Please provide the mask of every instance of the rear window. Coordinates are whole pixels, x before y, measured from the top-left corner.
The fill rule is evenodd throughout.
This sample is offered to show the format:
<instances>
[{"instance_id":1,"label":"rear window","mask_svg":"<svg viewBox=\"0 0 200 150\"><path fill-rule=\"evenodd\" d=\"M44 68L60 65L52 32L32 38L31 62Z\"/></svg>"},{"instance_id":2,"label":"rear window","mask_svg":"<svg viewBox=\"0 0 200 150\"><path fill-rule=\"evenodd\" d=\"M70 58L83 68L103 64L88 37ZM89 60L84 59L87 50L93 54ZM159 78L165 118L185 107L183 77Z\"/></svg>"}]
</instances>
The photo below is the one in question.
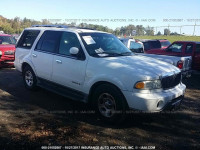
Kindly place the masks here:
<instances>
[{"instance_id":1,"label":"rear window","mask_svg":"<svg viewBox=\"0 0 200 150\"><path fill-rule=\"evenodd\" d=\"M36 38L40 32L39 30L25 30L22 35L17 45L17 47L28 49L32 49L31 48Z\"/></svg>"},{"instance_id":2,"label":"rear window","mask_svg":"<svg viewBox=\"0 0 200 150\"><path fill-rule=\"evenodd\" d=\"M144 50L149 50L150 49L150 45L149 42L143 42L144 48Z\"/></svg>"},{"instance_id":3,"label":"rear window","mask_svg":"<svg viewBox=\"0 0 200 150\"><path fill-rule=\"evenodd\" d=\"M164 47L168 47L171 43L168 41L161 41L163 42L160 42L161 44L162 49Z\"/></svg>"},{"instance_id":4,"label":"rear window","mask_svg":"<svg viewBox=\"0 0 200 150\"><path fill-rule=\"evenodd\" d=\"M182 51L183 44L181 43L175 43L171 45L167 50L167 51L172 52L181 53Z\"/></svg>"},{"instance_id":5,"label":"rear window","mask_svg":"<svg viewBox=\"0 0 200 150\"><path fill-rule=\"evenodd\" d=\"M45 51L48 52L55 53L59 45L59 40L61 36L61 34L64 32L58 31L45 31L42 36L38 42L37 46L36 47L37 50Z\"/></svg>"},{"instance_id":6,"label":"rear window","mask_svg":"<svg viewBox=\"0 0 200 150\"><path fill-rule=\"evenodd\" d=\"M149 42L151 43L151 48L153 49L157 49L161 48L161 45L159 41L153 41Z\"/></svg>"},{"instance_id":7,"label":"rear window","mask_svg":"<svg viewBox=\"0 0 200 150\"><path fill-rule=\"evenodd\" d=\"M194 52L199 53L200 53L200 44L197 44L196 47L196 51Z\"/></svg>"},{"instance_id":8,"label":"rear window","mask_svg":"<svg viewBox=\"0 0 200 150\"><path fill-rule=\"evenodd\" d=\"M187 44L185 49L185 53L192 53L193 49L193 44Z\"/></svg>"}]
</instances>

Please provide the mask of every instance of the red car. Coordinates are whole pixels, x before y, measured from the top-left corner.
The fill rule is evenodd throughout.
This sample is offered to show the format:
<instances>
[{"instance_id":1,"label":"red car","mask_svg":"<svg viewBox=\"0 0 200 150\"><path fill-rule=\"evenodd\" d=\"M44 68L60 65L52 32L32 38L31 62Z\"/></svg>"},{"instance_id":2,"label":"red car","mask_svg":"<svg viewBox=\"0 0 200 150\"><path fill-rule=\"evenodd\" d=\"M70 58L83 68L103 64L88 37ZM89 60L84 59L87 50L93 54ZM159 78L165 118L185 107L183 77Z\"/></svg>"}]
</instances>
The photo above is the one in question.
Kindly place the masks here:
<instances>
[{"instance_id":1,"label":"red car","mask_svg":"<svg viewBox=\"0 0 200 150\"><path fill-rule=\"evenodd\" d=\"M200 42L190 41L178 41L174 42L164 50L159 50L154 52L154 54L163 55L179 56L183 57L184 56L192 56L192 69L196 70L200 70Z\"/></svg>"},{"instance_id":2,"label":"red car","mask_svg":"<svg viewBox=\"0 0 200 150\"><path fill-rule=\"evenodd\" d=\"M15 45L16 41L11 35L5 34L0 34L0 67L14 66L12 65L14 65L14 61L15 57L14 58L15 49Z\"/></svg>"},{"instance_id":3,"label":"red car","mask_svg":"<svg viewBox=\"0 0 200 150\"><path fill-rule=\"evenodd\" d=\"M159 39L151 40L147 39L149 40L139 40L143 43L144 47L144 52L149 54L153 54L157 52L158 52L162 51L161 52L168 47L171 43L166 39Z\"/></svg>"}]
</instances>

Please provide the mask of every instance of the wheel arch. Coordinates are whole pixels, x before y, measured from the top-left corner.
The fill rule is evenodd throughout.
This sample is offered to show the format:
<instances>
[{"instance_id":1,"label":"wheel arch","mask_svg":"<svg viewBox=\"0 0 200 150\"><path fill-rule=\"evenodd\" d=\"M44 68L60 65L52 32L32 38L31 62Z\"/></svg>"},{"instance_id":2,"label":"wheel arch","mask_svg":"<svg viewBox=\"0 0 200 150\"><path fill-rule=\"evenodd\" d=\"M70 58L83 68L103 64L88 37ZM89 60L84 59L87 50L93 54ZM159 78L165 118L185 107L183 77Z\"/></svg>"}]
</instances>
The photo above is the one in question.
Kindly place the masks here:
<instances>
[{"instance_id":1,"label":"wheel arch","mask_svg":"<svg viewBox=\"0 0 200 150\"><path fill-rule=\"evenodd\" d=\"M36 76L36 72L33 66L33 64L28 61L24 61L22 64L21 68L22 72L23 72L23 71L26 66L30 66L33 71L35 74Z\"/></svg>"},{"instance_id":2,"label":"wheel arch","mask_svg":"<svg viewBox=\"0 0 200 150\"><path fill-rule=\"evenodd\" d=\"M124 98L124 99L126 102L128 104L124 95L119 87L112 83L107 81L99 81L95 83L91 86L91 87L89 91L88 102L91 103L92 102L92 98L95 90L98 86L106 84L107 85L111 85L117 89L118 89L121 94Z\"/></svg>"}]
</instances>

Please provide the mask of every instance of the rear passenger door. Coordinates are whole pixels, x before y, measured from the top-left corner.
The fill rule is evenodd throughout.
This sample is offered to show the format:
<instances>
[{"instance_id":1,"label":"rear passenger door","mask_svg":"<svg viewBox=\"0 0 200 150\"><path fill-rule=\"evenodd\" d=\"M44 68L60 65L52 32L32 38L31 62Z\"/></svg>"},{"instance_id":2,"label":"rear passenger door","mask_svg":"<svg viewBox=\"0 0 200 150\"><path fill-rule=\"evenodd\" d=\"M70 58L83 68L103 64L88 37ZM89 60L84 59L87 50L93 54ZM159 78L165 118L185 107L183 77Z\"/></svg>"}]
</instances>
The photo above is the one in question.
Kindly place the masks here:
<instances>
[{"instance_id":1,"label":"rear passenger door","mask_svg":"<svg viewBox=\"0 0 200 150\"><path fill-rule=\"evenodd\" d=\"M59 40L62 33L61 31L44 31L44 32L37 44L33 52L32 53L32 61L34 65L36 72L36 73L38 77L44 79L52 81L51 80L52 71L53 65L53 61L54 55L55 55L59 45Z\"/></svg>"},{"instance_id":2,"label":"rear passenger door","mask_svg":"<svg viewBox=\"0 0 200 150\"><path fill-rule=\"evenodd\" d=\"M66 87L74 89L81 91L84 82L85 76L85 72L87 63L86 58L83 51L80 43L78 39L76 34L71 32L63 32L63 33L60 40L58 52L57 53L59 54L55 55L53 62L53 69L52 80L57 83ZM71 47L75 47L79 49L79 51L78 55L74 55L74 56L70 54L70 48L73 48Z\"/></svg>"},{"instance_id":3,"label":"rear passenger door","mask_svg":"<svg viewBox=\"0 0 200 150\"><path fill-rule=\"evenodd\" d=\"M193 63L194 69L199 70L200 70L200 44L196 44L196 49L195 47L194 55L193 60L194 58Z\"/></svg>"}]
</instances>

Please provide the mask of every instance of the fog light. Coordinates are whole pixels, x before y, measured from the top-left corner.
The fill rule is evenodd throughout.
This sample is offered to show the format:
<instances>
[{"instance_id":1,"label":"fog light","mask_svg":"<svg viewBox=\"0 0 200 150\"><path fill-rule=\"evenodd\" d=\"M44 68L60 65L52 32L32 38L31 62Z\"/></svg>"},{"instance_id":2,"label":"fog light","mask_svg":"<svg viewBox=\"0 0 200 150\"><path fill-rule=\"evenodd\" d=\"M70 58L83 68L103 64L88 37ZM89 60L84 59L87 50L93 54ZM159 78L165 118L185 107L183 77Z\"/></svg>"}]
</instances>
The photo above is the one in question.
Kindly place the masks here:
<instances>
[{"instance_id":1,"label":"fog light","mask_svg":"<svg viewBox=\"0 0 200 150\"><path fill-rule=\"evenodd\" d=\"M159 101L157 104L157 108L160 109L164 106L164 102L163 101Z\"/></svg>"}]
</instances>

